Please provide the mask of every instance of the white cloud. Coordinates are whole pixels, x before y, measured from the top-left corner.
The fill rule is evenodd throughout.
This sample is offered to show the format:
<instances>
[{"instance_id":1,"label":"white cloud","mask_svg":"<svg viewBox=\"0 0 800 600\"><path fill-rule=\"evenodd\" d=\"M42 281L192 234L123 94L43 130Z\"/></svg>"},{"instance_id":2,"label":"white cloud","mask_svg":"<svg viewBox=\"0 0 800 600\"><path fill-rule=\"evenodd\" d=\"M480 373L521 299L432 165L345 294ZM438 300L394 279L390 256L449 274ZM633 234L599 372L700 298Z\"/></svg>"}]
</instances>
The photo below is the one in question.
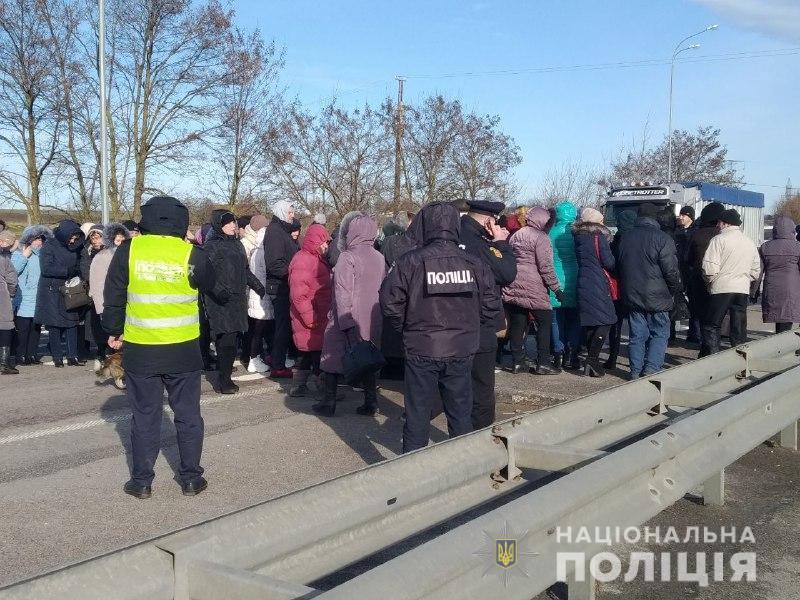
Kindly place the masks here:
<instances>
[{"instance_id":1,"label":"white cloud","mask_svg":"<svg viewBox=\"0 0 800 600\"><path fill-rule=\"evenodd\" d=\"M800 43L800 0L694 0L707 6L724 18L728 18L736 24L771 37L778 38L792 42Z\"/></svg>"}]
</instances>

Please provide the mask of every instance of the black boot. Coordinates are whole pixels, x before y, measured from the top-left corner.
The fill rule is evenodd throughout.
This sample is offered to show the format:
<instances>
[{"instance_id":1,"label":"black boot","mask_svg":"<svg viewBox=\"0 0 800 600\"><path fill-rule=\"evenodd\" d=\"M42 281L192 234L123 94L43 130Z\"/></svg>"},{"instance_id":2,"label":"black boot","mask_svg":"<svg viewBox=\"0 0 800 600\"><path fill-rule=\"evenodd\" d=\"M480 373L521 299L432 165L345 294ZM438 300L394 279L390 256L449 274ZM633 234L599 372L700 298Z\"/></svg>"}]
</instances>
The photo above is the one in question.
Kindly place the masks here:
<instances>
[{"instance_id":1,"label":"black boot","mask_svg":"<svg viewBox=\"0 0 800 600\"><path fill-rule=\"evenodd\" d=\"M318 403L312 405L312 410L319 415L331 417L334 416L336 406L337 396L336 398L338 383L338 375L334 373L330 373L324 372L324 382L323 399Z\"/></svg>"},{"instance_id":2,"label":"black boot","mask_svg":"<svg viewBox=\"0 0 800 600\"><path fill-rule=\"evenodd\" d=\"M586 363L584 369L584 375L594 377L602 377L605 375L605 371L599 360L599 355L606 337L596 334L589 340Z\"/></svg>"},{"instance_id":3,"label":"black boot","mask_svg":"<svg viewBox=\"0 0 800 600\"><path fill-rule=\"evenodd\" d=\"M553 358L553 369L558 373L562 372L563 361L563 357L562 353L554 353Z\"/></svg>"},{"instance_id":4,"label":"black boot","mask_svg":"<svg viewBox=\"0 0 800 600\"><path fill-rule=\"evenodd\" d=\"M564 368L570 370L580 370L581 366L580 364L579 351L577 350L571 350L570 355L569 362L565 361Z\"/></svg>"},{"instance_id":5,"label":"black boot","mask_svg":"<svg viewBox=\"0 0 800 600\"><path fill-rule=\"evenodd\" d=\"M239 387L232 381L231 377L233 366L233 362L235 355L235 348L231 347L223 346L217 349L217 364L219 387L219 393L224 394L234 394L239 391Z\"/></svg>"},{"instance_id":6,"label":"black boot","mask_svg":"<svg viewBox=\"0 0 800 600\"><path fill-rule=\"evenodd\" d=\"M608 358L603 365L605 369L610 370L615 369L617 364L618 356L614 354L610 354Z\"/></svg>"},{"instance_id":7,"label":"black boot","mask_svg":"<svg viewBox=\"0 0 800 600\"><path fill-rule=\"evenodd\" d=\"M376 376L373 372L364 377L362 383L364 391L364 403L360 406L356 408L356 412L360 415L369 416L373 416L378 413L377 398L377 391Z\"/></svg>"},{"instance_id":8,"label":"black boot","mask_svg":"<svg viewBox=\"0 0 800 600\"><path fill-rule=\"evenodd\" d=\"M714 326L704 325L702 328L702 340L699 358L719 352L721 348L721 340L720 329Z\"/></svg>"},{"instance_id":9,"label":"black boot","mask_svg":"<svg viewBox=\"0 0 800 600\"><path fill-rule=\"evenodd\" d=\"M10 375L19 374L19 372L13 365L11 358L11 352L9 347L0 347L0 373L4 375Z\"/></svg>"}]
</instances>

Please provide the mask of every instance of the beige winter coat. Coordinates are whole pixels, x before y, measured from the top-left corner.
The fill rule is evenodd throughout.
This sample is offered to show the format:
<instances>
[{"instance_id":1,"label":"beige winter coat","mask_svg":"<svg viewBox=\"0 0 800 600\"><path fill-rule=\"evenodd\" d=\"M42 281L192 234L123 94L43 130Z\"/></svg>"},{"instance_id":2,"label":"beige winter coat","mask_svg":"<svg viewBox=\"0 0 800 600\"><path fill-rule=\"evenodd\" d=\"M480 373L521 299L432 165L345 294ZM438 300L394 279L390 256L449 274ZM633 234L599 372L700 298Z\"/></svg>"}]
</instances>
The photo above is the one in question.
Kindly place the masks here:
<instances>
[{"instance_id":1,"label":"beige winter coat","mask_svg":"<svg viewBox=\"0 0 800 600\"><path fill-rule=\"evenodd\" d=\"M731 226L726 228L718 235L712 238L702 261L702 268L704 277L709 286L709 294L735 293L742 294L750 294L750 283L758 278L760 273L760 258L755 244L743 233L739 227Z\"/></svg>"}]
</instances>

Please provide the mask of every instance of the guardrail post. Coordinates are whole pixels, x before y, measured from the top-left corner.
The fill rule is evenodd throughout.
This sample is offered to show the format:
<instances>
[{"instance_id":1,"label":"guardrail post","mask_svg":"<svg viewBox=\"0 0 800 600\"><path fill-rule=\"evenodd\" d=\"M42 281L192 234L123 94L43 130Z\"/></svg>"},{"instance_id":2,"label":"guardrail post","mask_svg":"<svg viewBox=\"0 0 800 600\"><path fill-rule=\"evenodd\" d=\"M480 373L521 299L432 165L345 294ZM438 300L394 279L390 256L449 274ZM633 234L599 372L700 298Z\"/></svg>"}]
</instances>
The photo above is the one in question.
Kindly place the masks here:
<instances>
[{"instance_id":1,"label":"guardrail post","mask_svg":"<svg viewBox=\"0 0 800 600\"><path fill-rule=\"evenodd\" d=\"M780 447L789 448L793 450L798 450L798 421L793 421L791 424L780 432Z\"/></svg>"},{"instance_id":2,"label":"guardrail post","mask_svg":"<svg viewBox=\"0 0 800 600\"><path fill-rule=\"evenodd\" d=\"M725 490L725 471L723 469L709 479L704 482L703 487L703 504L706 505L724 506Z\"/></svg>"}]
</instances>

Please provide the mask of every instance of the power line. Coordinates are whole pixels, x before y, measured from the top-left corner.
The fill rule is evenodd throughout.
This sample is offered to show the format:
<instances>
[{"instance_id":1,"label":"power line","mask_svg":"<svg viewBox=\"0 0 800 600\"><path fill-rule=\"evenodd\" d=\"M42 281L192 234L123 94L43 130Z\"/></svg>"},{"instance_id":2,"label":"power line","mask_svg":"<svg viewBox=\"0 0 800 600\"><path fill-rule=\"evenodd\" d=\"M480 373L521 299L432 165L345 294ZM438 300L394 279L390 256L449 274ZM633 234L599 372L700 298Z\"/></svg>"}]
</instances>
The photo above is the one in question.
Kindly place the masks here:
<instances>
[{"instance_id":1,"label":"power line","mask_svg":"<svg viewBox=\"0 0 800 600\"><path fill-rule=\"evenodd\" d=\"M449 73L420 75L403 75L408 79L440 79L466 77L509 75L519 75L531 73L541 73L602 70L620 68L630 68L669 65L672 59L659 58L661 59L643 59L604 63L519 68L484 71L473 71ZM800 54L800 47L793 47L780 49L699 56L679 59L675 62L711 62L780 56L790 56Z\"/></svg>"}]
</instances>

